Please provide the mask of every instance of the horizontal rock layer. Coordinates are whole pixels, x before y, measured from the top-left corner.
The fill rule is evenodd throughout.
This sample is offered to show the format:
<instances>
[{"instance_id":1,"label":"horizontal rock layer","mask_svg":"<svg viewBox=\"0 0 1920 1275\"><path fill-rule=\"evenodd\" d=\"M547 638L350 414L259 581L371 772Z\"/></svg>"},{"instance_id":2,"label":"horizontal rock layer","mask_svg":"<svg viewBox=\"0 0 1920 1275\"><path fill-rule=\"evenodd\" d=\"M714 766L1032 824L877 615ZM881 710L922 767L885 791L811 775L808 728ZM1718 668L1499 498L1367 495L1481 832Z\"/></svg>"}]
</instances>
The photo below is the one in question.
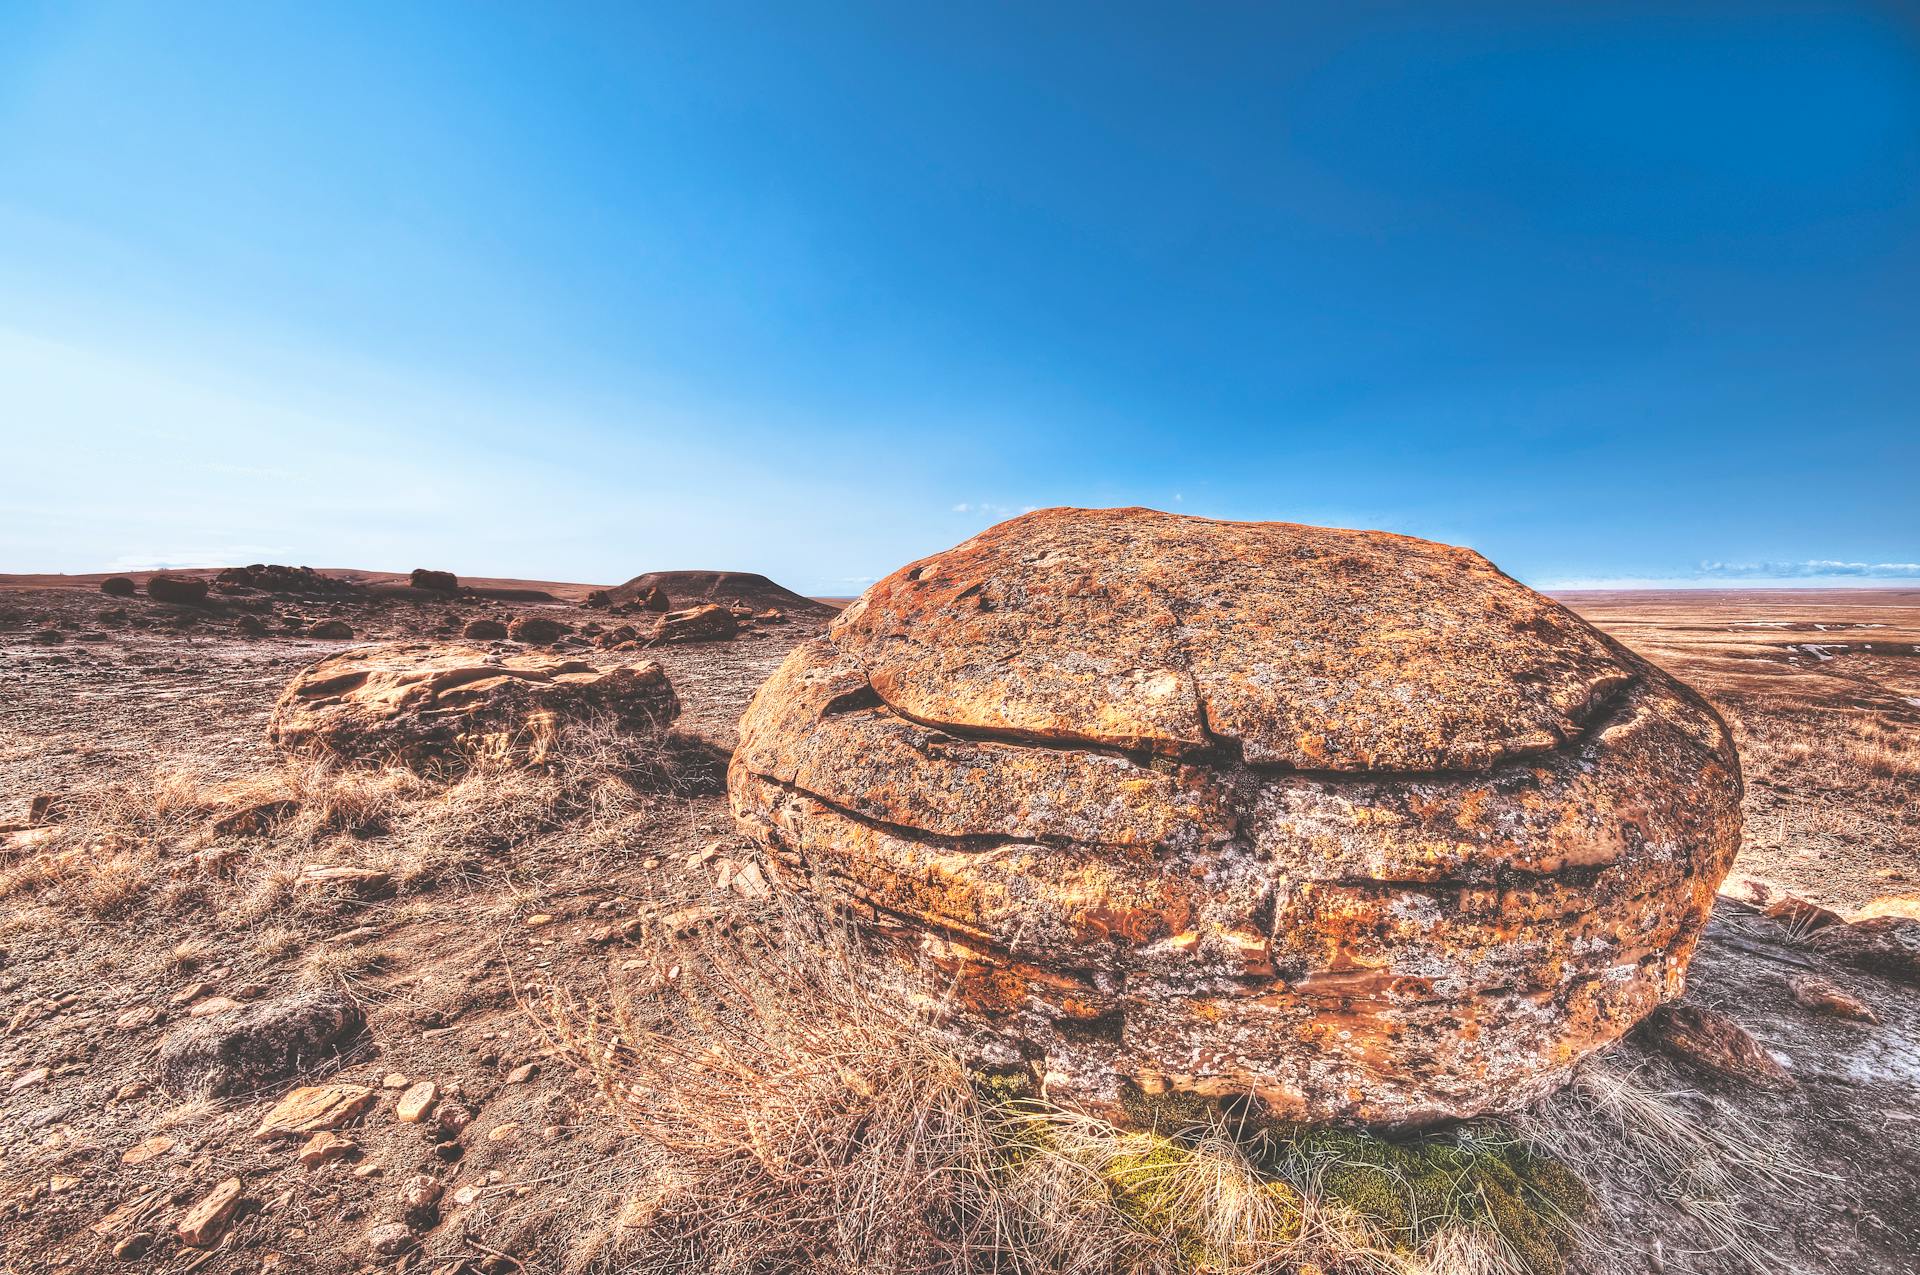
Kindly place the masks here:
<instances>
[{"instance_id":1,"label":"horizontal rock layer","mask_svg":"<svg viewBox=\"0 0 1920 1275\"><path fill-rule=\"evenodd\" d=\"M850 903L898 937L926 993L945 995L1001 1056L1039 1061L1058 1087L1100 1098L1124 1081L1213 1093L1256 1092L1286 1115L1406 1123L1518 1105L1554 1083L1573 1062L1679 991L1684 965L1738 842L1738 770L1724 725L1696 695L1468 554L1397 538L1260 524L1245 539L1181 527L1175 546L1230 542L1253 652L1217 684L1181 646L1153 650L1154 668L1220 687L1236 707L1192 738L1153 733L1138 700L1106 714L1095 686L1131 692L1142 678L1076 680L1073 669L1148 667L1115 633L1113 599L1139 593L1137 558L1153 555L1160 522L1112 535L1117 511L1048 511L1025 544L1005 526L885 581L820 639L797 648L749 707L729 780L739 824L771 850L792 885ZM1327 574L1340 583L1382 554L1405 564L1402 606L1443 654L1414 659L1374 630L1391 598L1298 600ZM988 620L959 620L937 606L904 625L898 599L929 580L955 598L975 585L981 541L1023 560L1045 589L1000 563ZM1128 551L1117 567L1083 547L1077 588L1051 551L1092 529ZM1310 715L1326 747L1275 756ZM1027 671L1052 659L1067 671L1041 694ZM1014 631L1026 635L1019 657L983 654ZM1289 649L1298 661L1272 676L1250 672ZM1247 562L1279 552L1286 569L1262 576ZM989 711L996 666L1012 707ZM1373 722L1393 703L1414 726ZM1223 641L1212 649L1216 671L1236 665ZM1314 620L1288 644L1278 635L1301 616ZM1497 713L1484 700L1502 684L1509 699ZM1297 707L1310 681L1319 706ZM1052 522L1087 524L1062 538ZM1313 558L1289 556L1295 534Z\"/></svg>"}]
</instances>

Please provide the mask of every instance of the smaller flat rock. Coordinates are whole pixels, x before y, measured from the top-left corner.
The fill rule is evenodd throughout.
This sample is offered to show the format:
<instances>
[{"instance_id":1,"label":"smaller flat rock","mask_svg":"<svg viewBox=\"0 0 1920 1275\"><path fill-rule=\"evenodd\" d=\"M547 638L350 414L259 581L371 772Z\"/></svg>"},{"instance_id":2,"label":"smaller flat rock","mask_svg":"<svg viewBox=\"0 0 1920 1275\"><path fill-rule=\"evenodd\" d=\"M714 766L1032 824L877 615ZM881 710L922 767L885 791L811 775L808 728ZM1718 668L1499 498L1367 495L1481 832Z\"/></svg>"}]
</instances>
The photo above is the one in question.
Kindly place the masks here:
<instances>
[{"instance_id":1,"label":"smaller flat rock","mask_svg":"<svg viewBox=\"0 0 1920 1275\"><path fill-rule=\"evenodd\" d=\"M313 1168L352 1155L357 1149L356 1143L330 1132L323 1131L313 1135L297 1152L296 1158L303 1167Z\"/></svg>"},{"instance_id":2,"label":"smaller flat rock","mask_svg":"<svg viewBox=\"0 0 1920 1275\"><path fill-rule=\"evenodd\" d=\"M1867 1004L1832 981L1815 975L1801 975L1787 979L1787 985L1795 1003L1813 1012L1827 1016L1877 1025L1879 1018Z\"/></svg>"},{"instance_id":3,"label":"smaller flat rock","mask_svg":"<svg viewBox=\"0 0 1920 1275\"><path fill-rule=\"evenodd\" d=\"M182 1243L190 1247L210 1247L218 1242L230 1224L239 1203L243 1187L242 1179L235 1177L223 1181L197 1203L191 1207L176 1225L175 1232Z\"/></svg>"},{"instance_id":4,"label":"smaller flat rock","mask_svg":"<svg viewBox=\"0 0 1920 1275\"><path fill-rule=\"evenodd\" d=\"M256 1140L269 1141L280 1137L305 1135L339 1128L351 1121L371 1104L375 1096L375 1090L361 1085L337 1083L299 1088L290 1092L270 1111L254 1134Z\"/></svg>"},{"instance_id":5,"label":"smaller flat rock","mask_svg":"<svg viewBox=\"0 0 1920 1275\"><path fill-rule=\"evenodd\" d=\"M1726 1080L1764 1090L1782 1092L1797 1088L1797 1082L1746 1030L1723 1013L1701 1006L1677 1002L1663 1005L1648 1017L1643 1027L1649 1039L1668 1054Z\"/></svg>"},{"instance_id":6,"label":"smaller flat rock","mask_svg":"<svg viewBox=\"0 0 1920 1275\"><path fill-rule=\"evenodd\" d=\"M420 1081L408 1088L400 1097L395 1108L396 1119L402 1123L418 1123L428 1114L439 1096L438 1086L433 1081Z\"/></svg>"}]
</instances>

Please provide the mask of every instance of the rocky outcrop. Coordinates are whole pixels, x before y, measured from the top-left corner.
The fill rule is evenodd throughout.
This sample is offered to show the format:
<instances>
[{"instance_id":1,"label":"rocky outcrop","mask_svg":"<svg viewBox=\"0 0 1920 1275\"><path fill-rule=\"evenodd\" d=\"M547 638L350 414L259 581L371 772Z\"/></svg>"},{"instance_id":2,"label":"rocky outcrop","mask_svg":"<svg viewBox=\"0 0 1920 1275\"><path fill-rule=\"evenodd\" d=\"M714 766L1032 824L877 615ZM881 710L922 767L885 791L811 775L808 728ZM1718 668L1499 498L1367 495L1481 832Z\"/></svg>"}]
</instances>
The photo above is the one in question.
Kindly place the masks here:
<instances>
[{"instance_id":1,"label":"rocky outcrop","mask_svg":"<svg viewBox=\"0 0 1920 1275\"><path fill-rule=\"evenodd\" d=\"M155 1069L161 1084L176 1096L195 1098L220 1097L252 1092L294 1076L347 1048L364 1025L361 1011L351 1001L336 995L317 995L256 1004L223 1017L192 1020L177 1029L162 1043Z\"/></svg>"},{"instance_id":2,"label":"rocky outcrop","mask_svg":"<svg viewBox=\"0 0 1920 1275\"><path fill-rule=\"evenodd\" d=\"M789 887L851 906L897 943L905 982L951 1002L988 1062L1031 1062L1049 1075L1049 1092L1112 1100L1125 1084L1217 1095L1253 1092L1286 1117L1410 1123L1521 1106L1557 1084L1576 1061L1673 997L1738 840L1740 777L1726 726L1699 697L1469 551L1393 535L1278 524L1225 523L1140 510L1048 510L1021 517L885 578L782 664L744 715L729 784L738 825L768 848Z\"/></svg>"},{"instance_id":3,"label":"rocky outcrop","mask_svg":"<svg viewBox=\"0 0 1920 1275\"><path fill-rule=\"evenodd\" d=\"M310 567L278 564L252 564L247 566L222 569L214 578L214 587L224 594L233 595L260 592L287 596L344 598L362 595L366 589L356 583L326 575Z\"/></svg>"},{"instance_id":4,"label":"rocky outcrop","mask_svg":"<svg viewBox=\"0 0 1920 1275\"><path fill-rule=\"evenodd\" d=\"M550 644L572 631L571 626L547 617L539 616L522 616L515 619L508 628L507 635L517 642L536 645Z\"/></svg>"},{"instance_id":5,"label":"rocky outcrop","mask_svg":"<svg viewBox=\"0 0 1920 1275\"><path fill-rule=\"evenodd\" d=\"M409 584L411 588L442 594L452 594L458 591L458 579L454 573L445 571L416 568L410 574Z\"/></svg>"},{"instance_id":6,"label":"rocky outcrop","mask_svg":"<svg viewBox=\"0 0 1920 1275\"><path fill-rule=\"evenodd\" d=\"M658 643L675 643L725 640L733 638L739 632L740 620L729 608L714 604L706 604L664 615L648 632L648 641Z\"/></svg>"},{"instance_id":7,"label":"rocky outcrop","mask_svg":"<svg viewBox=\"0 0 1920 1275\"><path fill-rule=\"evenodd\" d=\"M532 763L543 762L567 722L605 717L622 729L650 733L664 729L679 714L680 705L667 676L656 662L604 665L532 652L503 655L460 646L402 644L357 649L319 661L299 673L278 700L268 724L269 739L287 749L364 760L417 765L478 756L510 757Z\"/></svg>"},{"instance_id":8,"label":"rocky outcrop","mask_svg":"<svg viewBox=\"0 0 1920 1275\"><path fill-rule=\"evenodd\" d=\"M147 595L155 601L181 605L201 605L208 599L209 586L205 579L157 574L150 577L147 583Z\"/></svg>"}]
</instances>

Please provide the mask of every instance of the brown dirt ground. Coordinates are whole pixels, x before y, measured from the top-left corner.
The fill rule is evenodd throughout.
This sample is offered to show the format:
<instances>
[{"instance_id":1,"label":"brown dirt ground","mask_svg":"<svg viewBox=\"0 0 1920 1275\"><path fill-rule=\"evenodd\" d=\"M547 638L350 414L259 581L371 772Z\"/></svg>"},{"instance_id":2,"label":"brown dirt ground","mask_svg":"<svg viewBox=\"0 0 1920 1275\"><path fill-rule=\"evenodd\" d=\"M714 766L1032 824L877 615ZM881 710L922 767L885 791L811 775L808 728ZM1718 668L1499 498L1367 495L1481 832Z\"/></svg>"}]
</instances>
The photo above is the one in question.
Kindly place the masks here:
<instances>
[{"instance_id":1,"label":"brown dirt ground","mask_svg":"<svg viewBox=\"0 0 1920 1275\"><path fill-rule=\"evenodd\" d=\"M89 894L33 871L32 852L8 864L0 917L0 1267L5 1272L144 1270L183 1273L378 1270L619 1271L620 1218L646 1190L646 1168L590 1089L553 1055L519 1002L550 987L592 987L628 949L600 941L611 923L716 898L715 863L748 852L709 773L682 791L647 795L591 819L543 820L498 794L450 794L481 802L480 830L426 837L406 794L369 797L374 815L329 815L261 837L215 837L196 814L168 826L140 879L117 895L104 875ZM1920 655L1920 593L1583 595L1566 599L1615 635L1704 690L1734 722L1748 767L1748 842L1739 867L1845 911L1880 893L1920 892ZM1920 999L1912 988L1827 964L1783 925L1726 901L1695 960L1690 996L1725 1010L1792 1066L1799 1088L1779 1095L1719 1083L1629 1039L1610 1061L1682 1101L1707 1129L1764 1141L1813 1175L1804 1190L1744 1201L1780 1271L1920 1271ZM0 593L0 825L23 821L35 795L166 786L152 774L191 775L196 793L251 782L282 767L262 739L267 712L293 669L341 645L301 638L242 639L221 607L175 629L181 608L99 596L95 576L56 587L18 582ZM285 1085L212 1102L126 1088L152 1079L158 1050L189 1018L175 997L204 981L210 994L265 1001L343 990L364 1008L368 1030L345 1057L314 1060L304 1076L379 1085L390 1072L456 1089L476 1118L449 1151L394 1118L392 1091L350 1130L354 1159L303 1170L287 1144L256 1143L249 1135ZM1591 1272L1748 1271L1629 1166L1602 1183L1616 1216L1580 1268ZM749 694L812 624L800 622L721 643L659 650L686 706L685 727L720 753ZM444 1183L447 1195L418 1255L372 1255L364 1238L416 1173ZM348 619L362 640L418 636L449 607L386 597L371 602L275 602L278 611ZM167 1234L184 1209L229 1176L243 1180L240 1218L216 1249L185 1249ZM1814 968L1877 1007L1880 1026L1841 1023L1797 1009L1778 979ZM375 863L390 870L396 888L376 899L286 885L302 862ZM235 854L217 881L193 875L198 850ZM116 1261L114 1245L139 1231L157 1237L145 1257ZM155 1135L173 1141L150 1161L127 1165L124 1153ZM119 1031L114 1019L141 1005L158 1011L152 1025ZM517 604L462 602L465 617L529 610ZM38 646L33 632L64 625L67 642ZM505 1080L522 1063L539 1067L523 1084Z\"/></svg>"}]
</instances>

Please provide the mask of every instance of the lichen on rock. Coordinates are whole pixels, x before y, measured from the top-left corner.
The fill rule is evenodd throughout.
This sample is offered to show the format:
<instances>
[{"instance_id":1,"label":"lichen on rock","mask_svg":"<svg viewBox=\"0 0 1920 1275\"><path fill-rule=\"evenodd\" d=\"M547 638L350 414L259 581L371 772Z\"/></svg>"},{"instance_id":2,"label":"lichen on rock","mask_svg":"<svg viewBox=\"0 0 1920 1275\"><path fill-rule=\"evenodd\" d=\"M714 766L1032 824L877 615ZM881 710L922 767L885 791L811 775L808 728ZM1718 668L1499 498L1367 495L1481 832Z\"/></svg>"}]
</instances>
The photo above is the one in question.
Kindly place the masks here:
<instances>
[{"instance_id":1,"label":"lichen on rock","mask_svg":"<svg viewBox=\"0 0 1920 1275\"><path fill-rule=\"evenodd\" d=\"M1112 1103L1126 1084L1207 1095L1250 1093L1281 1117L1413 1124L1522 1106L1558 1084L1575 1062L1681 991L1685 965L1738 842L1740 774L1726 727L1699 696L1469 551L1393 535L1267 523L1225 523L1140 510L1059 510L1029 513L883 579L769 678L744 717L729 782L738 825L770 850L790 886L862 914L894 940L907 988L948 1004L989 1063L1033 1065L1053 1093Z\"/></svg>"}]
</instances>

